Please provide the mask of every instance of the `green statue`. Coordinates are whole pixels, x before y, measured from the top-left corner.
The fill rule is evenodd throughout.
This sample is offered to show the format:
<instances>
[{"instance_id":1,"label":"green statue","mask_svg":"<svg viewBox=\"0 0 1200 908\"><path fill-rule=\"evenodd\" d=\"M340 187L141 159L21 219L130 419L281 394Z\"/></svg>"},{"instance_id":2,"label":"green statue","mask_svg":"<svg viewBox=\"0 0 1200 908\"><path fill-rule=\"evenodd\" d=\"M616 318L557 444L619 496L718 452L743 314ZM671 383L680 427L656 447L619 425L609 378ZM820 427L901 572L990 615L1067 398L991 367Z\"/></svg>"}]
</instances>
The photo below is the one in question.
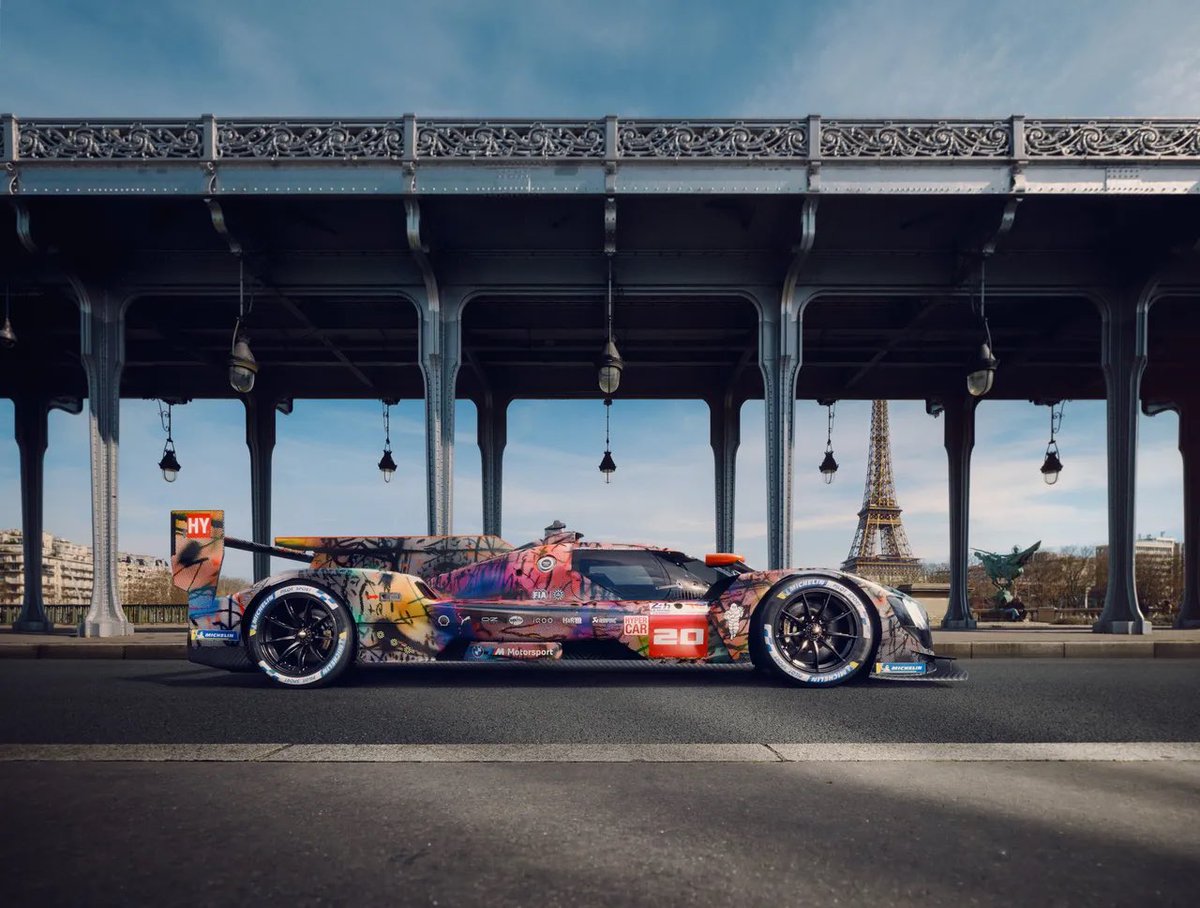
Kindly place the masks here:
<instances>
[{"instance_id":1,"label":"green statue","mask_svg":"<svg viewBox=\"0 0 1200 908\"><path fill-rule=\"evenodd\" d=\"M1001 554L975 549L976 554L996 590L992 599L995 608L1001 610L1011 610L1013 601L1012 586L1014 581L1024 573L1024 567L1039 549L1041 544L1040 540L1026 549L1022 550L1014 546L1011 554Z\"/></svg>"}]
</instances>

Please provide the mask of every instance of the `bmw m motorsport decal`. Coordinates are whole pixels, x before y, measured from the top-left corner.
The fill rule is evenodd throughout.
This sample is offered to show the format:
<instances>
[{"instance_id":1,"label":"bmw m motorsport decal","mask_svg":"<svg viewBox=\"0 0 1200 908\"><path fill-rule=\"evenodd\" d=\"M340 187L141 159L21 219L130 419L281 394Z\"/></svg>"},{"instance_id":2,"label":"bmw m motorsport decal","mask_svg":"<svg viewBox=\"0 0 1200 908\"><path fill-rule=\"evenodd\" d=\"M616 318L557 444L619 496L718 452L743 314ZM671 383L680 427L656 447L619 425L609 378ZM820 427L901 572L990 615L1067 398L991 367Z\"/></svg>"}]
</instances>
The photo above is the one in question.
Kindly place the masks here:
<instances>
[{"instance_id":1,"label":"bmw m motorsport decal","mask_svg":"<svg viewBox=\"0 0 1200 908\"><path fill-rule=\"evenodd\" d=\"M557 526L544 538L516 548L496 536L279 537L269 554L305 563L230 596L217 597L216 589L225 546L261 552L263 546L224 537L224 512L208 510L172 513L172 570L175 584L189 593L190 660L222 668L258 667L275 683L300 688L331 683L351 664L446 660L503 662L625 657L671 663L749 663L793 684L827 688L858 677L897 678L935 674L927 617L915 602L903 602L904 615L893 610L894 592L863 578L828 569L751 570L737 554L721 553L700 558L649 545L585 542L580 534Z\"/></svg>"}]
</instances>

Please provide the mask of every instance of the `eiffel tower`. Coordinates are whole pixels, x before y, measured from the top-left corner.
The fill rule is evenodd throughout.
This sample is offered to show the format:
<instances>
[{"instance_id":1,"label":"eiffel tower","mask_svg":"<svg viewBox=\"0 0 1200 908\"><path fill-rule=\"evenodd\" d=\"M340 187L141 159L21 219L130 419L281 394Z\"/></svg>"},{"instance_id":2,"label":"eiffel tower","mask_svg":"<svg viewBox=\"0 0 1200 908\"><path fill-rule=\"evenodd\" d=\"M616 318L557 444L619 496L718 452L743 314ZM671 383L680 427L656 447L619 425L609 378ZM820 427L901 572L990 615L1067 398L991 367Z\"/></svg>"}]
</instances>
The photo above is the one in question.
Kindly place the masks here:
<instances>
[{"instance_id":1,"label":"eiffel tower","mask_svg":"<svg viewBox=\"0 0 1200 908\"><path fill-rule=\"evenodd\" d=\"M914 582L919 578L920 562L912 554L901 519L901 510L897 503L893 476L889 435L888 404L887 400L874 400L872 408L870 448L863 504L858 514L859 522L849 554L841 569L890 586Z\"/></svg>"}]
</instances>

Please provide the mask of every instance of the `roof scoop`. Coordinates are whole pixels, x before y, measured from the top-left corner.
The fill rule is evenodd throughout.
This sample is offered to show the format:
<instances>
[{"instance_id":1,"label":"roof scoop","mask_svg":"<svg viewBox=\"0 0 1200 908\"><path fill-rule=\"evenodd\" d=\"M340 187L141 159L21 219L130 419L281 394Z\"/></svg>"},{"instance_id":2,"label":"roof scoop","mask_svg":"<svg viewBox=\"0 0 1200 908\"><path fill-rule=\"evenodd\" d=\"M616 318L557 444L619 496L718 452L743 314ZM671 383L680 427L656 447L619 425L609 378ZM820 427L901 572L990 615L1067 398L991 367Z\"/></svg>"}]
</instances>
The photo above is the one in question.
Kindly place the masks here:
<instances>
[{"instance_id":1,"label":"roof scoop","mask_svg":"<svg viewBox=\"0 0 1200 908\"><path fill-rule=\"evenodd\" d=\"M556 544L566 542L574 542L583 537L582 533L567 530L566 525L560 520L556 520L544 529L543 544Z\"/></svg>"}]
</instances>

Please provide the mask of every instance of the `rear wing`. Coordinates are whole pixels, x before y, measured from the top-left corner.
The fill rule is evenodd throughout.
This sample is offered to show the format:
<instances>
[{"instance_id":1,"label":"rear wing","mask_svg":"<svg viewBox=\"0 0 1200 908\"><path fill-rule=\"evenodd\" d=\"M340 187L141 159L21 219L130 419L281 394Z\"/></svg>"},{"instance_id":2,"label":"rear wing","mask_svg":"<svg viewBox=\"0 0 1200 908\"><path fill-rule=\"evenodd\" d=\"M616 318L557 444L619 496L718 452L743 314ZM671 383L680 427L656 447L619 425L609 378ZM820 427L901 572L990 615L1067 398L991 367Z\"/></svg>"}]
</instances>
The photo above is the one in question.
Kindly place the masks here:
<instances>
[{"instance_id":1,"label":"rear wing","mask_svg":"<svg viewBox=\"0 0 1200 908\"><path fill-rule=\"evenodd\" d=\"M202 511L171 511L171 571L174 585L188 593L189 612L199 611L214 602L222 565L225 545L224 511L219 510Z\"/></svg>"},{"instance_id":2,"label":"rear wing","mask_svg":"<svg viewBox=\"0 0 1200 908\"><path fill-rule=\"evenodd\" d=\"M510 544L495 535L404 536L378 537L277 537L273 546L226 536L223 510L171 511L171 565L174 585L187 592L190 610L198 611L215 601L225 548L233 548L306 563L313 568L367 568L411 574L426 578L495 557L513 550Z\"/></svg>"},{"instance_id":3,"label":"rear wing","mask_svg":"<svg viewBox=\"0 0 1200 908\"><path fill-rule=\"evenodd\" d=\"M287 551L293 555L302 552L311 552L312 568L342 567L387 570L428 578L454 569L484 561L513 550L513 546L495 535L447 535L443 536L337 537L276 537L274 552Z\"/></svg>"}]
</instances>

